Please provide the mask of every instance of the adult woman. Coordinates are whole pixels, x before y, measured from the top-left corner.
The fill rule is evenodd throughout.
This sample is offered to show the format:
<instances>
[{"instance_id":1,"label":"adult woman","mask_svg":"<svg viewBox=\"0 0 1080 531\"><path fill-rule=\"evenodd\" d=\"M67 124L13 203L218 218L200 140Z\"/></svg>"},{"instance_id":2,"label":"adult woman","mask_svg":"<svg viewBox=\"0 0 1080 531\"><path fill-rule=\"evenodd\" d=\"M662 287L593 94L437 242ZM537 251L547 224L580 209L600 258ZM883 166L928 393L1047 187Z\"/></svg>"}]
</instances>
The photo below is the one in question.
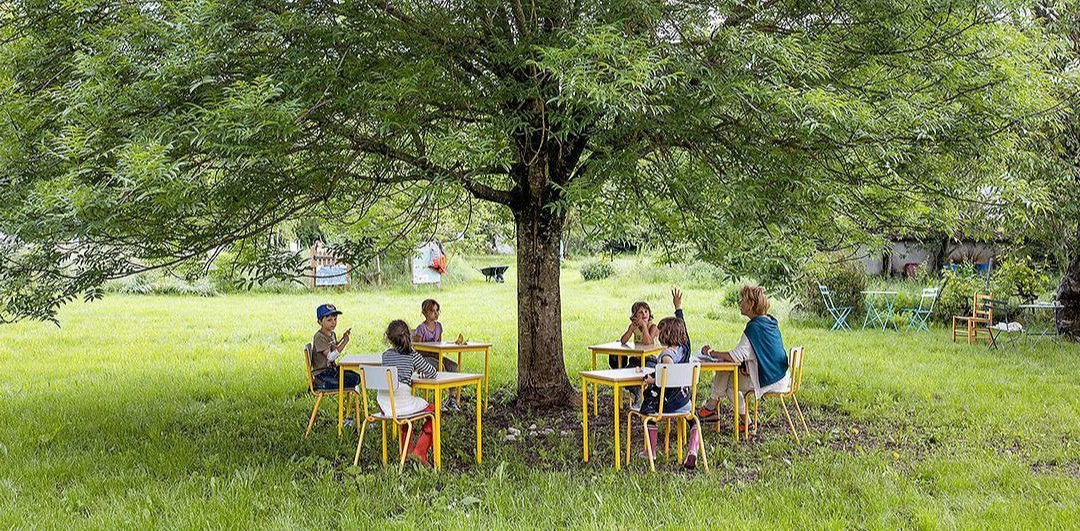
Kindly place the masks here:
<instances>
[{"instance_id":1,"label":"adult woman","mask_svg":"<svg viewBox=\"0 0 1080 531\"><path fill-rule=\"evenodd\" d=\"M701 354L726 361L742 364L740 371L749 378L740 378L738 391L732 387L732 374L725 372L717 372L713 381L711 395L698 412L699 418L704 419L716 416L717 403L721 397L728 397L734 401L734 392L744 393L752 389L758 398L768 392L776 392L788 390L791 384L788 369L788 360L776 318L768 314L770 304L762 287L744 284L739 291L739 305L741 314L749 319L743 334L734 349L728 352L713 351L708 345L702 347ZM746 401L740 401L740 416L746 412ZM742 431L748 426L741 426Z\"/></svg>"}]
</instances>

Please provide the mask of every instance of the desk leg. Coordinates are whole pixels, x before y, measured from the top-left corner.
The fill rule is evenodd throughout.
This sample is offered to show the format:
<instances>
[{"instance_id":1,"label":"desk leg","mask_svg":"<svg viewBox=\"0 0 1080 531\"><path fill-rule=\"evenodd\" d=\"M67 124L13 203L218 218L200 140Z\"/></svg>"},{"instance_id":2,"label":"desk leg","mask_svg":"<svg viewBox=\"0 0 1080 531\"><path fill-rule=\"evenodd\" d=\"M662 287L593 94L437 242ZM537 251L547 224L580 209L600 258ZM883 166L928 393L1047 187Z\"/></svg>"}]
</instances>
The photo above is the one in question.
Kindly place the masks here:
<instances>
[{"instance_id":1,"label":"desk leg","mask_svg":"<svg viewBox=\"0 0 1080 531\"><path fill-rule=\"evenodd\" d=\"M614 449L615 469L618 470L621 468L620 420L621 390L619 386L615 385L613 389L614 394L613 398L614 406L614 420L613 424L614 428Z\"/></svg>"},{"instance_id":2,"label":"desk leg","mask_svg":"<svg viewBox=\"0 0 1080 531\"><path fill-rule=\"evenodd\" d=\"M490 348L485 348L484 373L484 406L485 410L488 406L489 387L489 376L490 352Z\"/></svg>"},{"instance_id":3,"label":"desk leg","mask_svg":"<svg viewBox=\"0 0 1080 531\"><path fill-rule=\"evenodd\" d=\"M461 359L462 361L462 356L461 352L457 352L457 363L458 371L460 372L462 371L461 366L462 368ZM460 406L462 387L458 387L456 391L456 400ZM478 397L479 400L479 394Z\"/></svg>"},{"instance_id":4,"label":"desk leg","mask_svg":"<svg viewBox=\"0 0 1080 531\"><path fill-rule=\"evenodd\" d=\"M593 386L593 415L598 415L598 385L594 383ZM592 353L592 370L596 371L597 367L596 358L596 353L594 350Z\"/></svg>"},{"instance_id":5,"label":"desk leg","mask_svg":"<svg viewBox=\"0 0 1080 531\"><path fill-rule=\"evenodd\" d=\"M583 379L582 381L581 394L582 418L583 453L583 462L588 462L589 456L588 422L589 413L588 404L588 385L587 381Z\"/></svg>"},{"instance_id":6,"label":"desk leg","mask_svg":"<svg viewBox=\"0 0 1080 531\"><path fill-rule=\"evenodd\" d=\"M343 431L344 415L344 368L339 365L339 374L338 397L338 436L341 437Z\"/></svg>"},{"instance_id":7,"label":"desk leg","mask_svg":"<svg viewBox=\"0 0 1080 531\"><path fill-rule=\"evenodd\" d=\"M741 393L739 386L739 370L736 368L733 372L733 385L734 389L733 398L734 422L734 438L737 443L739 440L739 428L740 418L739 409Z\"/></svg>"},{"instance_id":8,"label":"desk leg","mask_svg":"<svg viewBox=\"0 0 1080 531\"><path fill-rule=\"evenodd\" d=\"M444 355L442 351L438 351L438 365L437 369L440 373L444 371L444 360L443 362Z\"/></svg>"},{"instance_id":9,"label":"desk leg","mask_svg":"<svg viewBox=\"0 0 1080 531\"><path fill-rule=\"evenodd\" d=\"M482 413L483 407L481 401L482 395L481 386L482 388L481 382L477 381L476 398L476 460L478 465L482 463ZM484 397L486 399L486 393Z\"/></svg>"},{"instance_id":10,"label":"desk leg","mask_svg":"<svg viewBox=\"0 0 1080 531\"><path fill-rule=\"evenodd\" d=\"M435 406L433 432L433 448L434 466L436 471L441 470L441 422L442 400L441 389L435 388Z\"/></svg>"}]
</instances>

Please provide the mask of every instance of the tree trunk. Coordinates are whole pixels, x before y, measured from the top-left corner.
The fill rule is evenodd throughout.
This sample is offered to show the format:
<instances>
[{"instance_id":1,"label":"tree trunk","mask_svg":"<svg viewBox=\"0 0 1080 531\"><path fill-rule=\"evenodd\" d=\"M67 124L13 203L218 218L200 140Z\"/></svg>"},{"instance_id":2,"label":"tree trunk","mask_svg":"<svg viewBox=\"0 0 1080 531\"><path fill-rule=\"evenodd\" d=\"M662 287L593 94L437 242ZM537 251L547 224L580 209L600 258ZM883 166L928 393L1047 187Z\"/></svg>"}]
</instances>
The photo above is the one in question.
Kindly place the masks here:
<instances>
[{"instance_id":1,"label":"tree trunk","mask_svg":"<svg viewBox=\"0 0 1080 531\"><path fill-rule=\"evenodd\" d=\"M1071 260L1061 280L1058 291L1058 300L1063 307L1057 311L1056 322L1058 332L1074 340L1080 340L1080 230L1078 231L1076 243L1077 248L1073 251Z\"/></svg>"},{"instance_id":2,"label":"tree trunk","mask_svg":"<svg viewBox=\"0 0 1080 531\"><path fill-rule=\"evenodd\" d=\"M565 215L546 209L537 200L514 210L517 234L518 316L518 404L529 408L546 407L565 407L572 404L576 393L567 376L563 356L561 323L560 264L558 255Z\"/></svg>"}]
</instances>

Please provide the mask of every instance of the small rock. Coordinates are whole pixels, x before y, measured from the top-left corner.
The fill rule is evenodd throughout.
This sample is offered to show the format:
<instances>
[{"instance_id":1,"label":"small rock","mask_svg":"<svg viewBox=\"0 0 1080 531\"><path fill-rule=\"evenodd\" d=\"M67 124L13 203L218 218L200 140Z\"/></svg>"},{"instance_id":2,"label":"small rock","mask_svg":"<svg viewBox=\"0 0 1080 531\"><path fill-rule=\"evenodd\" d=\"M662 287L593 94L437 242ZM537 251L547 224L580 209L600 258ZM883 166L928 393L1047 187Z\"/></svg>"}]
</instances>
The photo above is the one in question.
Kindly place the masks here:
<instances>
[{"instance_id":1,"label":"small rock","mask_svg":"<svg viewBox=\"0 0 1080 531\"><path fill-rule=\"evenodd\" d=\"M511 434L516 435L520 434L520 430L518 429L513 427L509 427L507 431Z\"/></svg>"},{"instance_id":2,"label":"small rock","mask_svg":"<svg viewBox=\"0 0 1080 531\"><path fill-rule=\"evenodd\" d=\"M560 436L565 436L569 435L569 432L565 430L561 430L560 432Z\"/></svg>"},{"instance_id":3,"label":"small rock","mask_svg":"<svg viewBox=\"0 0 1080 531\"><path fill-rule=\"evenodd\" d=\"M506 441L515 441L517 437L515 436L517 435L510 433L512 434L507 434L504 439Z\"/></svg>"},{"instance_id":4,"label":"small rock","mask_svg":"<svg viewBox=\"0 0 1080 531\"><path fill-rule=\"evenodd\" d=\"M537 429L537 425L534 423L535 424L531 424L528 429L531 431L535 431Z\"/></svg>"},{"instance_id":5,"label":"small rock","mask_svg":"<svg viewBox=\"0 0 1080 531\"><path fill-rule=\"evenodd\" d=\"M555 433L554 429L551 428L547 428L543 430L543 434L546 435L551 435Z\"/></svg>"}]
</instances>

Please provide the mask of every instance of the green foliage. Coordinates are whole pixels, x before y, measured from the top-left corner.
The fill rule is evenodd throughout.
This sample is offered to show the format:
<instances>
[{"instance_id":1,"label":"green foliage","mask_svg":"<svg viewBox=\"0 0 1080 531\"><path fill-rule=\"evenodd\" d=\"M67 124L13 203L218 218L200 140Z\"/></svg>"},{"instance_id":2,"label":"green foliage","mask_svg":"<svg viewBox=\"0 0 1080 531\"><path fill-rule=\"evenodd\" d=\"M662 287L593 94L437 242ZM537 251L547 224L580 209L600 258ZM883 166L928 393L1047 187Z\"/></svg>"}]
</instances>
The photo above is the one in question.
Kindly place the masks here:
<instances>
[{"instance_id":1,"label":"green foliage","mask_svg":"<svg viewBox=\"0 0 1080 531\"><path fill-rule=\"evenodd\" d=\"M206 277L190 281L168 274L163 274L156 272L148 272L134 275L121 279L113 281L105 285L105 291L126 294L149 295L192 295L204 297L211 297L219 294L218 288Z\"/></svg>"},{"instance_id":2,"label":"green foliage","mask_svg":"<svg viewBox=\"0 0 1080 531\"><path fill-rule=\"evenodd\" d=\"M939 304L941 312L935 312L939 318L946 319L954 315L969 315L972 310L974 293L992 293L995 299L1008 300L1013 304L1026 303L1048 295L1053 288L1054 280L1046 270L1028 257L1008 257L995 267L990 276L989 283L985 274L977 272L972 264L964 264L954 269L943 270L943 278L947 280L947 285Z\"/></svg>"},{"instance_id":3,"label":"green foliage","mask_svg":"<svg viewBox=\"0 0 1080 531\"><path fill-rule=\"evenodd\" d=\"M849 322L854 322L854 318L863 312L863 296L861 292L867 289L868 276L863 265L860 261L845 260L841 257L830 255L820 255L805 265L799 286L798 299L805 310L819 316L829 316L818 285L823 285L829 288L834 304L839 307L849 306L854 308L849 317Z\"/></svg>"},{"instance_id":4,"label":"green foliage","mask_svg":"<svg viewBox=\"0 0 1080 531\"><path fill-rule=\"evenodd\" d=\"M608 262L601 260L590 260L581 266L580 271L582 278L586 281L593 281L608 278L616 274L615 268Z\"/></svg>"}]
</instances>

